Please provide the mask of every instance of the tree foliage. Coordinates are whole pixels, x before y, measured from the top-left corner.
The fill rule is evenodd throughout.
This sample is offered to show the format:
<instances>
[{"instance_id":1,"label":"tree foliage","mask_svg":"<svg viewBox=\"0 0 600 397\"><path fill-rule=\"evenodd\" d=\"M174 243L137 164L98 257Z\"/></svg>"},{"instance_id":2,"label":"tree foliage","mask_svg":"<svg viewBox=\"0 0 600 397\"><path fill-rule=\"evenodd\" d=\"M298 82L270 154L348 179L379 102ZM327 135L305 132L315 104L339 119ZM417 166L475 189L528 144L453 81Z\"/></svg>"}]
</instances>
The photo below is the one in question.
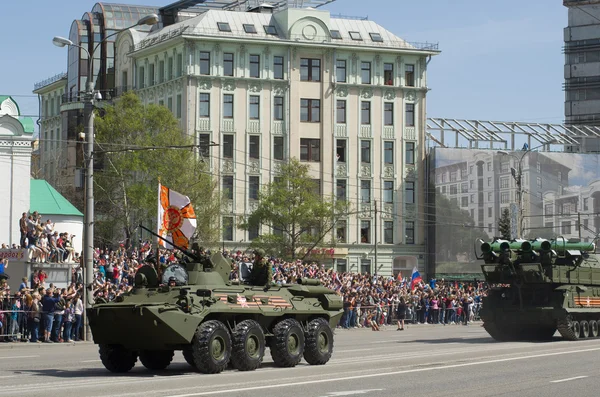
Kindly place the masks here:
<instances>
[{"instance_id":1,"label":"tree foliage","mask_svg":"<svg viewBox=\"0 0 600 397\"><path fill-rule=\"evenodd\" d=\"M176 192L189 196L196 212L197 222L196 238L208 246L217 242L220 230L218 225L221 203L218 193L218 185L208 171L208 167L192 148L180 149L172 146L189 146L194 144L193 138L184 134L179 126L179 122L167 108L153 104L145 106L134 93L126 93L115 101L114 105L104 108L104 116L95 118L96 144L94 153L97 170L95 174L95 196L96 204L95 235L100 243L107 245L124 240L126 246L134 245L135 230L140 223L152 230L156 230L158 191L158 181ZM157 148L150 150L123 151L123 149Z\"/></svg>"},{"instance_id":2,"label":"tree foliage","mask_svg":"<svg viewBox=\"0 0 600 397\"><path fill-rule=\"evenodd\" d=\"M271 233L261 235L251 243L253 247L265 249L266 252L286 258L294 259L298 257L307 258L315 247L329 248L335 246L335 227L338 221L348 216L349 206L347 202L342 200L335 200L334 196L327 197L320 194L317 184L310 176L309 166L301 163L296 159L291 159L289 163L282 166L281 172L273 183L266 185L259 193L259 201L257 209L245 219L239 223L239 227L246 230L263 225L270 226Z\"/></svg>"},{"instance_id":3,"label":"tree foliage","mask_svg":"<svg viewBox=\"0 0 600 397\"><path fill-rule=\"evenodd\" d=\"M462 258L469 260L475 260L475 244L478 239L485 241L489 239L485 231L478 227L468 211L461 209L455 201L452 201L442 194L436 194L435 219L435 239L436 261L449 261L454 262Z\"/></svg>"},{"instance_id":4,"label":"tree foliage","mask_svg":"<svg viewBox=\"0 0 600 397\"><path fill-rule=\"evenodd\" d=\"M498 225L500 234L502 239L509 240L511 240L511 220L510 213L508 208L505 208L502 212Z\"/></svg>"}]
</instances>

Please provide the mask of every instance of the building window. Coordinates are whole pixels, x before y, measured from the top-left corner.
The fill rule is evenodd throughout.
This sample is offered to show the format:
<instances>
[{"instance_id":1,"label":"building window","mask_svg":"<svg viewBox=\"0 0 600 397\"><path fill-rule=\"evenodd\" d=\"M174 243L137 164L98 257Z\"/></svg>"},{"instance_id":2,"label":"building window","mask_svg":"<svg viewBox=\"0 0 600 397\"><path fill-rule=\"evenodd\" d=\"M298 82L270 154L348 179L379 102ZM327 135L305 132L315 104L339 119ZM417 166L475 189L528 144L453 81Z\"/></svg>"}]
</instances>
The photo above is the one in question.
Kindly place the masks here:
<instances>
[{"instance_id":1,"label":"building window","mask_svg":"<svg viewBox=\"0 0 600 397\"><path fill-rule=\"evenodd\" d=\"M466 183L461 183L461 193L468 193L468 184Z\"/></svg>"},{"instance_id":2,"label":"building window","mask_svg":"<svg viewBox=\"0 0 600 397\"><path fill-rule=\"evenodd\" d=\"M173 59L172 57L168 57L167 67L168 71L167 69L168 80L171 80L173 77Z\"/></svg>"},{"instance_id":3,"label":"building window","mask_svg":"<svg viewBox=\"0 0 600 397\"><path fill-rule=\"evenodd\" d=\"M405 67L405 86L413 87L415 85L414 72L415 66L412 64L406 64Z\"/></svg>"},{"instance_id":4,"label":"building window","mask_svg":"<svg viewBox=\"0 0 600 397\"><path fill-rule=\"evenodd\" d=\"M361 180L361 202L364 203L370 203L371 201L371 181L369 180Z\"/></svg>"},{"instance_id":5,"label":"building window","mask_svg":"<svg viewBox=\"0 0 600 397\"><path fill-rule=\"evenodd\" d=\"M406 222L405 233L406 237L405 238L405 243L408 244L414 244L415 242L415 230L414 221L408 221Z\"/></svg>"},{"instance_id":6,"label":"building window","mask_svg":"<svg viewBox=\"0 0 600 397\"><path fill-rule=\"evenodd\" d=\"M411 103L407 103L406 105L405 120L405 125L408 126L415 126L415 113L414 115L415 109L415 105Z\"/></svg>"},{"instance_id":7,"label":"building window","mask_svg":"<svg viewBox=\"0 0 600 397\"><path fill-rule=\"evenodd\" d=\"M274 79L283 79L284 77L284 57L280 56L274 56Z\"/></svg>"},{"instance_id":8,"label":"building window","mask_svg":"<svg viewBox=\"0 0 600 397\"><path fill-rule=\"evenodd\" d=\"M393 222L391 221L384 221L384 243L389 244L393 244L394 242L393 227Z\"/></svg>"},{"instance_id":9,"label":"building window","mask_svg":"<svg viewBox=\"0 0 600 397\"><path fill-rule=\"evenodd\" d=\"M231 32L231 29L229 23L223 22L217 22L218 27L219 31L226 32Z\"/></svg>"},{"instance_id":10,"label":"building window","mask_svg":"<svg viewBox=\"0 0 600 397\"><path fill-rule=\"evenodd\" d=\"M284 158L284 142L283 137L279 136L275 136L273 139L273 156L275 160L283 160Z\"/></svg>"},{"instance_id":11,"label":"building window","mask_svg":"<svg viewBox=\"0 0 600 397\"><path fill-rule=\"evenodd\" d=\"M253 24L243 24L244 31L247 33L254 34L255 34L258 32Z\"/></svg>"},{"instance_id":12,"label":"building window","mask_svg":"<svg viewBox=\"0 0 600 397\"><path fill-rule=\"evenodd\" d=\"M337 179L336 182L336 196L337 200L343 201L347 198L346 194L347 190L347 181L344 179Z\"/></svg>"},{"instance_id":13,"label":"building window","mask_svg":"<svg viewBox=\"0 0 600 397\"><path fill-rule=\"evenodd\" d=\"M233 183L234 179L232 175L225 175L227 176L223 176L223 192L226 199L233 200Z\"/></svg>"},{"instance_id":14,"label":"building window","mask_svg":"<svg viewBox=\"0 0 600 397\"><path fill-rule=\"evenodd\" d=\"M371 243L371 238L370 221L366 220L361 220L361 243Z\"/></svg>"},{"instance_id":15,"label":"building window","mask_svg":"<svg viewBox=\"0 0 600 397\"><path fill-rule=\"evenodd\" d=\"M369 33L370 36L372 41L375 42L383 42L383 40L382 36L378 33Z\"/></svg>"},{"instance_id":16,"label":"building window","mask_svg":"<svg viewBox=\"0 0 600 397\"><path fill-rule=\"evenodd\" d=\"M371 151L370 140L361 140L361 163L371 163L370 157Z\"/></svg>"},{"instance_id":17,"label":"building window","mask_svg":"<svg viewBox=\"0 0 600 397\"><path fill-rule=\"evenodd\" d=\"M345 124L346 122L346 100L337 100L336 103L336 122L341 124Z\"/></svg>"},{"instance_id":18,"label":"building window","mask_svg":"<svg viewBox=\"0 0 600 397\"><path fill-rule=\"evenodd\" d=\"M260 97L256 95L251 95L249 98L249 119L253 120L257 120L259 119L259 115Z\"/></svg>"},{"instance_id":19,"label":"building window","mask_svg":"<svg viewBox=\"0 0 600 397\"><path fill-rule=\"evenodd\" d=\"M210 134L200 134L199 137L199 151L200 155L204 157L208 157L209 156L210 146Z\"/></svg>"},{"instance_id":20,"label":"building window","mask_svg":"<svg viewBox=\"0 0 600 397\"><path fill-rule=\"evenodd\" d=\"M361 83L364 84L371 84L371 62L361 62Z\"/></svg>"},{"instance_id":21,"label":"building window","mask_svg":"<svg viewBox=\"0 0 600 397\"><path fill-rule=\"evenodd\" d=\"M149 67L149 85L151 86L155 84L155 68L154 64L150 64Z\"/></svg>"},{"instance_id":22,"label":"building window","mask_svg":"<svg viewBox=\"0 0 600 397\"><path fill-rule=\"evenodd\" d=\"M488 207L488 217L491 218L493 213L493 209L492 207Z\"/></svg>"},{"instance_id":23,"label":"building window","mask_svg":"<svg viewBox=\"0 0 600 397\"><path fill-rule=\"evenodd\" d=\"M393 73L394 69L394 67L393 63L384 63L384 84L387 85L393 85L394 77Z\"/></svg>"},{"instance_id":24,"label":"building window","mask_svg":"<svg viewBox=\"0 0 600 397\"><path fill-rule=\"evenodd\" d=\"M406 183L405 181L405 203L414 203L415 201L415 183L411 181L407 181Z\"/></svg>"},{"instance_id":25,"label":"building window","mask_svg":"<svg viewBox=\"0 0 600 397\"><path fill-rule=\"evenodd\" d=\"M177 118L181 118L182 114L182 98L181 94L178 94L176 97L176 116Z\"/></svg>"},{"instance_id":26,"label":"building window","mask_svg":"<svg viewBox=\"0 0 600 397\"><path fill-rule=\"evenodd\" d=\"M337 162L344 163L346 162L346 140L344 139L337 139L336 142L336 154Z\"/></svg>"},{"instance_id":27,"label":"building window","mask_svg":"<svg viewBox=\"0 0 600 397\"><path fill-rule=\"evenodd\" d=\"M361 101L361 124L366 125L367 125L371 124L370 120L371 110L371 102L369 101Z\"/></svg>"},{"instance_id":28,"label":"building window","mask_svg":"<svg viewBox=\"0 0 600 397\"><path fill-rule=\"evenodd\" d=\"M199 117L203 117L206 118L210 117L210 94L208 93L201 93L199 96Z\"/></svg>"},{"instance_id":29,"label":"building window","mask_svg":"<svg viewBox=\"0 0 600 397\"><path fill-rule=\"evenodd\" d=\"M542 178L540 177L536 177L536 182L537 188L542 188Z\"/></svg>"},{"instance_id":30,"label":"building window","mask_svg":"<svg viewBox=\"0 0 600 397\"><path fill-rule=\"evenodd\" d=\"M225 134L224 136L223 134L223 157L226 158L233 158L234 146L234 135L229 134Z\"/></svg>"},{"instance_id":31,"label":"building window","mask_svg":"<svg viewBox=\"0 0 600 397\"><path fill-rule=\"evenodd\" d=\"M305 161L320 162L320 139L310 139L302 138L300 141L300 160Z\"/></svg>"},{"instance_id":32,"label":"building window","mask_svg":"<svg viewBox=\"0 0 600 397\"><path fill-rule=\"evenodd\" d=\"M320 100L316 99L301 99L301 122L320 122Z\"/></svg>"},{"instance_id":33,"label":"building window","mask_svg":"<svg viewBox=\"0 0 600 397\"><path fill-rule=\"evenodd\" d=\"M250 176L249 179L249 199L252 200L258 200L259 196L259 188L260 184L259 177L257 176Z\"/></svg>"},{"instance_id":34,"label":"building window","mask_svg":"<svg viewBox=\"0 0 600 397\"><path fill-rule=\"evenodd\" d=\"M347 78L346 69L346 60L339 60L339 58L336 62L336 81L345 83Z\"/></svg>"},{"instance_id":35,"label":"building window","mask_svg":"<svg viewBox=\"0 0 600 397\"><path fill-rule=\"evenodd\" d=\"M302 58L300 61L300 77L301 81L313 81L317 82L321 81L321 59L316 59Z\"/></svg>"},{"instance_id":36,"label":"building window","mask_svg":"<svg viewBox=\"0 0 600 397\"><path fill-rule=\"evenodd\" d=\"M371 272L371 260L369 259L361 259L360 265L361 273L366 274L370 274Z\"/></svg>"},{"instance_id":37,"label":"building window","mask_svg":"<svg viewBox=\"0 0 600 397\"><path fill-rule=\"evenodd\" d=\"M256 239L259 237L260 225L256 224L258 225L250 226L250 227L248 231L248 239L251 241Z\"/></svg>"},{"instance_id":38,"label":"building window","mask_svg":"<svg viewBox=\"0 0 600 397\"><path fill-rule=\"evenodd\" d=\"M250 135L249 138L249 158L255 159L259 159L260 157L260 136L256 135Z\"/></svg>"},{"instance_id":39,"label":"building window","mask_svg":"<svg viewBox=\"0 0 600 397\"><path fill-rule=\"evenodd\" d=\"M275 26L273 25L263 25L265 30L266 34L271 35L277 35L277 31Z\"/></svg>"},{"instance_id":40,"label":"building window","mask_svg":"<svg viewBox=\"0 0 600 397\"><path fill-rule=\"evenodd\" d=\"M462 198L461 196L461 207L467 207L469 203L468 202L468 198L467 196L463 196Z\"/></svg>"},{"instance_id":41,"label":"building window","mask_svg":"<svg viewBox=\"0 0 600 397\"><path fill-rule=\"evenodd\" d=\"M145 86L145 71L144 67L140 67L139 70L139 82L138 84L140 88L144 88Z\"/></svg>"},{"instance_id":42,"label":"building window","mask_svg":"<svg viewBox=\"0 0 600 397\"><path fill-rule=\"evenodd\" d=\"M500 197L500 202L501 204L505 204L509 203L510 199L510 193L508 192L501 192Z\"/></svg>"},{"instance_id":43,"label":"building window","mask_svg":"<svg viewBox=\"0 0 600 397\"><path fill-rule=\"evenodd\" d=\"M588 198L584 198L583 201L583 210L587 211L588 209L588 200L589 200Z\"/></svg>"},{"instance_id":44,"label":"building window","mask_svg":"<svg viewBox=\"0 0 600 397\"><path fill-rule=\"evenodd\" d=\"M331 38L336 39L342 39L342 37L339 31L340 30L330 30L330 32Z\"/></svg>"},{"instance_id":45,"label":"building window","mask_svg":"<svg viewBox=\"0 0 600 397\"><path fill-rule=\"evenodd\" d=\"M341 220L337 222L336 227L336 236L337 240L339 243L343 243L347 242L346 232L347 228L347 225L345 220ZM338 263L339 263L340 259L337 259ZM339 266L338 264L338 268L339 270Z\"/></svg>"},{"instance_id":46,"label":"building window","mask_svg":"<svg viewBox=\"0 0 600 397\"><path fill-rule=\"evenodd\" d=\"M491 202L492 200L492 192L488 192L487 197L488 202ZM472 182L474 181L469 181Z\"/></svg>"},{"instance_id":47,"label":"building window","mask_svg":"<svg viewBox=\"0 0 600 397\"><path fill-rule=\"evenodd\" d=\"M227 76L234 76L234 54L232 53L225 53L223 54L224 66L224 75Z\"/></svg>"},{"instance_id":48,"label":"building window","mask_svg":"<svg viewBox=\"0 0 600 397\"><path fill-rule=\"evenodd\" d=\"M384 181L384 202L389 204L393 203L394 189L394 182L392 181Z\"/></svg>"},{"instance_id":49,"label":"building window","mask_svg":"<svg viewBox=\"0 0 600 397\"><path fill-rule=\"evenodd\" d=\"M394 123L393 111L394 105L392 102L385 102L384 105L384 125L388 126L392 126Z\"/></svg>"},{"instance_id":50,"label":"building window","mask_svg":"<svg viewBox=\"0 0 600 397\"><path fill-rule=\"evenodd\" d=\"M350 31L349 34L353 41L354 40L362 40L362 38L359 32L354 31Z\"/></svg>"},{"instance_id":51,"label":"building window","mask_svg":"<svg viewBox=\"0 0 600 397\"><path fill-rule=\"evenodd\" d=\"M223 217L223 240L226 241L233 241L233 218L231 217Z\"/></svg>"},{"instance_id":52,"label":"building window","mask_svg":"<svg viewBox=\"0 0 600 397\"><path fill-rule=\"evenodd\" d=\"M283 105L284 107L284 98L281 96L275 96L274 99L274 113L273 111L274 120L278 120L279 121L283 120L283 116L284 110Z\"/></svg>"},{"instance_id":53,"label":"building window","mask_svg":"<svg viewBox=\"0 0 600 397\"><path fill-rule=\"evenodd\" d=\"M200 74L203 75L210 75L210 52L206 52L202 51L201 53L200 51Z\"/></svg>"},{"instance_id":54,"label":"building window","mask_svg":"<svg viewBox=\"0 0 600 397\"><path fill-rule=\"evenodd\" d=\"M258 55L250 55L249 60L250 58L250 77L253 78L259 78L260 76L260 56Z\"/></svg>"},{"instance_id":55,"label":"building window","mask_svg":"<svg viewBox=\"0 0 600 397\"><path fill-rule=\"evenodd\" d=\"M566 221L561 223L562 234L571 234L571 223L570 221Z\"/></svg>"},{"instance_id":56,"label":"building window","mask_svg":"<svg viewBox=\"0 0 600 397\"><path fill-rule=\"evenodd\" d=\"M413 142L406 142L406 154L405 152L406 160L406 164L415 164L415 143Z\"/></svg>"},{"instance_id":57,"label":"building window","mask_svg":"<svg viewBox=\"0 0 600 397\"><path fill-rule=\"evenodd\" d=\"M223 99L223 118L229 119L233 119L234 115L234 96L231 94L224 94Z\"/></svg>"},{"instance_id":58,"label":"building window","mask_svg":"<svg viewBox=\"0 0 600 397\"><path fill-rule=\"evenodd\" d=\"M164 60L160 60L162 61L159 61L159 72L158 81L159 83L163 83L165 80L165 64ZM124 82L124 86L126 83L127 82Z\"/></svg>"},{"instance_id":59,"label":"building window","mask_svg":"<svg viewBox=\"0 0 600 397\"><path fill-rule=\"evenodd\" d=\"M392 141L384 141L384 164L390 164L388 165L394 164L394 142Z\"/></svg>"},{"instance_id":60,"label":"building window","mask_svg":"<svg viewBox=\"0 0 600 397\"><path fill-rule=\"evenodd\" d=\"M507 177L504 177L500 178L500 187L501 189L505 189L509 188L509 178Z\"/></svg>"},{"instance_id":61,"label":"building window","mask_svg":"<svg viewBox=\"0 0 600 397\"><path fill-rule=\"evenodd\" d=\"M558 181L562 181L562 172L558 171L557 176Z\"/></svg>"}]
</instances>

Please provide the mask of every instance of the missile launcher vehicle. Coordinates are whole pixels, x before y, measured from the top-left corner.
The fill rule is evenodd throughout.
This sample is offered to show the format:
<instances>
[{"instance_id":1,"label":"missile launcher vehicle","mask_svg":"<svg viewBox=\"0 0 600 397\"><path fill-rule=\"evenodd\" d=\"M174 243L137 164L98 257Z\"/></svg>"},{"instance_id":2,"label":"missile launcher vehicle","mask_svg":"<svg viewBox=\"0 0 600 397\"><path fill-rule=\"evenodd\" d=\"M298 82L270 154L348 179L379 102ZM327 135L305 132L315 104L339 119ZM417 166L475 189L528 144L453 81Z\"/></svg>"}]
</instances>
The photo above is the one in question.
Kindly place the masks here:
<instances>
[{"instance_id":1,"label":"missile launcher vehicle","mask_svg":"<svg viewBox=\"0 0 600 397\"><path fill-rule=\"evenodd\" d=\"M594 254L596 246L593 242L584 242L568 240L560 237L550 240L544 239L483 242L480 246L481 252L479 259L483 259L482 271L490 289L487 296L483 298L480 314L485 330L497 341L552 340L557 330L564 339L571 340L598 338L600 323L600 263Z\"/></svg>"},{"instance_id":2,"label":"missile launcher vehicle","mask_svg":"<svg viewBox=\"0 0 600 397\"><path fill-rule=\"evenodd\" d=\"M260 284L230 280L231 262L219 252L209 257L179 249L185 254L180 261L167 267L159 275L152 265L144 265L136 273L133 289L109 302L100 298L87 311L94 342L98 344L101 361L108 371L119 373L129 372L138 360L149 370L162 370L168 367L177 351L181 351L188 364L200 373L218 373L230 366L241 371L255 370L260 367L267 347L276 366L293 368L303 359L311 365L322 365L328 362L333 352L334 337L333 332L343 313L341 296L320 284L318 280L301 278L295 284L275 285L265 276Z\"/></svg>"}]
</instances>

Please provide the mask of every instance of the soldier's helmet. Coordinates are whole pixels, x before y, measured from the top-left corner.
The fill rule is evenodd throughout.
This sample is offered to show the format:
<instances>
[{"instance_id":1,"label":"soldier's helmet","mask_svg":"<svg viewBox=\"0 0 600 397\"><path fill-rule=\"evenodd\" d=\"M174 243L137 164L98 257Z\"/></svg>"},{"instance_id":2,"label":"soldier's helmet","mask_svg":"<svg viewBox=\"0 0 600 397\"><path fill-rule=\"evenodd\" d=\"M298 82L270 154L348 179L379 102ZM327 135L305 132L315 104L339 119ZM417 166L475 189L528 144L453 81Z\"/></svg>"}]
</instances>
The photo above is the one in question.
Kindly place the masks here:
<instances>
[{"instance_id":1,"label":"soldier's helmet","mask_svg":"<svg viewBox=\"0 0 600 397\"><path fill-rule=\"evenodd\" d=\"M258 248L259 249L255 249L254 252L255 256L258 257L262 258L265 257L266 253L265 253L264 249Z\"/></svg>"}]
</instances>

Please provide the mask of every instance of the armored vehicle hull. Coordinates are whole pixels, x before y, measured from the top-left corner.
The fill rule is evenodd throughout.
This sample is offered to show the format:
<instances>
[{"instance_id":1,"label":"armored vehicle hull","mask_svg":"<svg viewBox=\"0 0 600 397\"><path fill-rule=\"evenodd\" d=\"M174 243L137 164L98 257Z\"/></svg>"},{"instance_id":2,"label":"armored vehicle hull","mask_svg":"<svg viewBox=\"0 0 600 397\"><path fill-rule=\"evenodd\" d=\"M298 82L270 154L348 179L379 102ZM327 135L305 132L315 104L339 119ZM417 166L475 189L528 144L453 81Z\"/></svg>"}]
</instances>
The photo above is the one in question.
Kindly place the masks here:
<instances>
[{"instance_id":1,"label":"armored vehicle hull","mask_svg":"<svg viewBox=\"0 0 600 397\"><path fill-rule=\"evenodd\" d=\"M480 314L485 329L495 339L501 341L540 340L552 340L557 330L564 339L571 340L594 338L599 337L600 316L600 268L597 261L588 254L596 249L594 243L576 243L563 240L538 240L531 241L483 243L481 247L486 264L482 266L484 276L490 287L488 294L483 299Z\"/></svg>"},{"instance_id":2,"label":"armored vehicle hull","mask_svg":"<svg viewBox=\"0 0 600 397\"><path fill-rule=\"evenodd\" d=\"M143 266L136 275L136 285L130 293L120 296L114 302L98 302L87 311L94 342L100 346L100 356L105 367L112 372L128 372L139 359L145 367L152 370L163 370L170 364L175 351L182 351L184 358L196 370L203 373L218 373L231 366L239 370L253 370L260 367L267 347L276 365L284 367L294 367L304 358L307 363L318 365L328 362L333 352L333 331L342 315L342 298L334 291L324 287L316 280L302 279L296 284L283 286L273 285L250 285L229 281L230 264L218 253L200 262L189 262L171 266L164 271L161 283L152 266Z\"/></svg>"}]
</instances>

